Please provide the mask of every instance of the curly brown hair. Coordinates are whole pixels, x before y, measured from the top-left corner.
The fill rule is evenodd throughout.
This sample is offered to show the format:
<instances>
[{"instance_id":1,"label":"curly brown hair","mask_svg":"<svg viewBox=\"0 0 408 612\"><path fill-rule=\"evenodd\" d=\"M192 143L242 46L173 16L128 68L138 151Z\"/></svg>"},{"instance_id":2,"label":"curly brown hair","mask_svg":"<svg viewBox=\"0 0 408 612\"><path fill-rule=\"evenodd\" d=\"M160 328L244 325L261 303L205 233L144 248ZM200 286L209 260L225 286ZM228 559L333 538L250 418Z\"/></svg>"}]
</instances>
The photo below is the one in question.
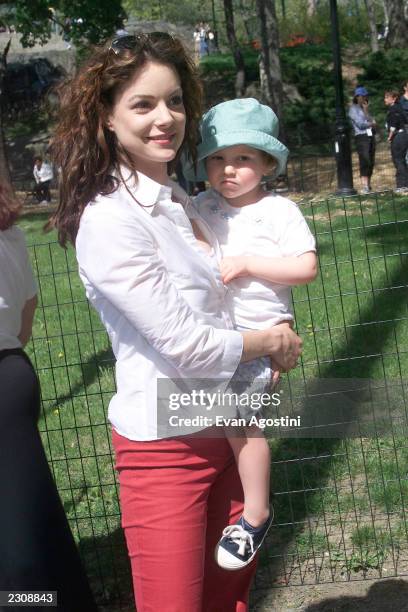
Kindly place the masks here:
<instances>
[{"instance_id":1,"label":"curly brown hair","mask_svg":"<svg viewBox=\"0 0 408 612\"><path fill-rule=\"evenodd\" d=\"M12 192L10 188L3 184L0 184L0 230L2 231L6 230L12 226L15 222L19 216L22 206Z\"/></svg>"},{"instance_id":2,"label":"curly brown hair","mask_svg":"<svg viewBox=\"0 0 408 612\"><path fill-rule=\"evenodd\" d=\"M395 100L397 100L399 97L399 92L395 90L386 90L384 93L384 98L385 96L393 98Z\"/></svg>"},{"instance_id":3,"label":"curly brown hair","mask_svg":"<svg viewBox=\"0 0 408 612\"><path fill-rule=\"evenodd\" d=\"M134 78L136 72L150 60L173 67L180 78L186 115L185 136L177 156L169 165L169 172L173 171L182 149L185 148L195 162L198 125L201 115L202 89L195 64L179 40L169 36L155 36L143 35L135 38L135 48L127 48L115 53L111 42L102 47L95 47L89 58L74 77L64 82L59 89L60 102L59 118L51 145L52 156L59 170L59 181L60 201L57 209L47 225L47 229L57 228L59 241L63 247L70 240L74 245L84 207L99 194L106 195L116 191L120 181L111 174L121 163L133 170L130 159L117 145L115 135L107 128L106 120L113 107L116 94Z\"/></svg>"}]
</instances>

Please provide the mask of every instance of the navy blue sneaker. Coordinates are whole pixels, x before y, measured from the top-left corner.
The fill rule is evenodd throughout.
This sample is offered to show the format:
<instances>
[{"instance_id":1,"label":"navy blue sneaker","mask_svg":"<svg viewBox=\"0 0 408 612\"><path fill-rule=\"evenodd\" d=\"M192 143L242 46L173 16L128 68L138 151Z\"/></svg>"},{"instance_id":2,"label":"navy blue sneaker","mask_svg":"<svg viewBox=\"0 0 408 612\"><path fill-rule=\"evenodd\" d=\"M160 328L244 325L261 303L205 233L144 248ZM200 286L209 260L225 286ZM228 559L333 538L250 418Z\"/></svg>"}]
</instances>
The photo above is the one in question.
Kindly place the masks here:
<instances>
[{"instance_id":1,"label":"navy blue sneaker","mask_svg":"<svg viewBox=\"0 0 408 612\"><path fill-rule=\"evenodd\" d=\"M241 516L237 524L228 526L223 530L223 534L215 550L215 559L218 565L223 568L229 570L238 570L248 565L254 558L258 550L262 544L271 525L273 520L273 512L266 522L258 528L253 527Z\"/></svg>"}]
</instances>

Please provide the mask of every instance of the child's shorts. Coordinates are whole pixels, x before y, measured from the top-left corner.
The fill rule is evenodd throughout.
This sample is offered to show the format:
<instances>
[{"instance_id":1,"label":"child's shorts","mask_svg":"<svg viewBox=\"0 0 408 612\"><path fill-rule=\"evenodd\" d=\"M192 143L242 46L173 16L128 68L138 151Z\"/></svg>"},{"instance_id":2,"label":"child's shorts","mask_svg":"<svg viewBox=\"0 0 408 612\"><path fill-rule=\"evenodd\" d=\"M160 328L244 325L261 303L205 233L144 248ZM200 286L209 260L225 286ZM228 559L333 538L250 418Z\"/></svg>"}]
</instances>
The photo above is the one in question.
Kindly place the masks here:
<instances>
[{"instance_id":1,"label":"child's shorts","mask_svg":"<svg viewBox=\"0 0 408 612\"><path fill-rule=\"evenodd\" d=\"M271 385L273 372L271 368L270 358L265 357L240 364L230 382L228 391L238 395L238 400L235 405L236 409L236 417L248 420L254 415L259 415L261 408L259 394L271 393Z\"/></svg>"}]
</instances>

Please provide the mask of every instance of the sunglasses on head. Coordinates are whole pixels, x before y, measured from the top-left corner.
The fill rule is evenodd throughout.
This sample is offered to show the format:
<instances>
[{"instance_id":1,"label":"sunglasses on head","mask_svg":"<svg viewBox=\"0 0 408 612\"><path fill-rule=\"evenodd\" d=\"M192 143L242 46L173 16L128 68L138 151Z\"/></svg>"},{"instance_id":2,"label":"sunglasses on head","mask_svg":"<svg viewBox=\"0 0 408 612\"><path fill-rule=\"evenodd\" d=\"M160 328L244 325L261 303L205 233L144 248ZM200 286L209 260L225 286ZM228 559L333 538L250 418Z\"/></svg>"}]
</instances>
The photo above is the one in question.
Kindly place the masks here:
<instances>
[{"instance_id":1,"label":"sunglasses on head","mask_svg":"<svg viewBox=\"0 0 408 612\"><path fill-rule=\"evenodd\" d=\"M117 55L124 50L133 50L138 47L142 46L147 43L151 43L163 41L174 42L175 40L172 35L165 32L155 31L157 32L143 33L132 35L127 35L118 37L112 40L109 49L113 51Z\"/></svg>"}]
</instances>

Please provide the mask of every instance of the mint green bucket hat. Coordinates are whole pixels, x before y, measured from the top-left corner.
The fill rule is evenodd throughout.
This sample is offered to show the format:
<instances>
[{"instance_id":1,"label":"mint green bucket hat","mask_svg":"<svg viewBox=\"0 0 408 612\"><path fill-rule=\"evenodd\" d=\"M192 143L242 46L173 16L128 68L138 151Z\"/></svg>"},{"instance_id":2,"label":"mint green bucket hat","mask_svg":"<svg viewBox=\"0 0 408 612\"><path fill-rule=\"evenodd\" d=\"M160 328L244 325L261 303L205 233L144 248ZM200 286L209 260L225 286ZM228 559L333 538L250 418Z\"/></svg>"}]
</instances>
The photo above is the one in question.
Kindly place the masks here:
<instances>
[{"instance_id":1,"label":"mint green bucket hat","mask_svg":"<svg viewBox=\"0 0 408 612\"><path fill-rule=\"evenodd\" d=\"M201 141L197 149L197 168L195 172L191 160L184 162L183 172L186 179L193 182L208 180L205 164L205 159L210 155L224 148L241 144L245 145L264 151L274 157L278 164L272 176L277 176L283 173L285 169L289 152L286 146L281 143L277 138L279 130L279 121L272 109L252 98L243 98L223 102L215 106L204 114L200 125Z\"/></svg>"}]
</instances>

